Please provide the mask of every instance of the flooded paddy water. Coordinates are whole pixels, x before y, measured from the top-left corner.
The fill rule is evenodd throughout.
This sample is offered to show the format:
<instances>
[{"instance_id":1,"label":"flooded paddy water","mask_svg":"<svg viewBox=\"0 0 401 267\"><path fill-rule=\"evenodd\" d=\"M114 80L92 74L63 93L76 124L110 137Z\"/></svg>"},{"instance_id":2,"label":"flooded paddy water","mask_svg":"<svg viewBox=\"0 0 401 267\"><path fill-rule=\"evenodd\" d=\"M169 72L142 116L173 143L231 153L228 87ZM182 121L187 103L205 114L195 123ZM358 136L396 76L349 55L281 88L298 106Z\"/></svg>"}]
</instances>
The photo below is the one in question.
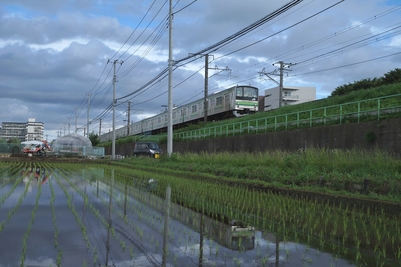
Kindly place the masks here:
<instances>
[{"instance_id":1,"label":"flooded paddy water","mask_svg":"<svg viewBox=\"0 0 401 267\"><path fill-rule=\"evenodd\" d=\"M174 185L167 185L155 178L145 177L136 175L135 170L130 170L129 174L111 166L95 165L88 167L77 165L38 164L34 166L24 163L0 165L0 267L23 266L210 266L369 266L398 266L397 255L386 255L386 250L360 250L339 241L329 240L329 233L323 233L319 236L307 235L308 229L296 224L283 227L273 221L262 221L253 213L229 216L211 212L212 208L205 204L201 212L180 201L176 201ZM187 197L193 199L197 197L181 191L180 198Z\"/></svg>"}]
</instances>

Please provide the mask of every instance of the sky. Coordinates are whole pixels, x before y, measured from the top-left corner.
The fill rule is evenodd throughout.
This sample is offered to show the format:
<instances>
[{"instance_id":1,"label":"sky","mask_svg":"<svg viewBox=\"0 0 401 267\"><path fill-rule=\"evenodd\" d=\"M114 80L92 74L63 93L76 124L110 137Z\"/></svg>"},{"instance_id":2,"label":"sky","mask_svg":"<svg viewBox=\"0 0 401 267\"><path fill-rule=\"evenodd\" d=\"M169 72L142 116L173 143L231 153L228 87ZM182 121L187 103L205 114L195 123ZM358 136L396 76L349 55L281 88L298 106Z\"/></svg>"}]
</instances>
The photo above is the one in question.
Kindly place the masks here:
<instances>
[{"instance_id":1,"label":"sky","mask_svg":"<svg viewBox=\"0 0 401 267\"><path fill-rule=\"evenodd\" d=\"M0 122L27 122L30 117L45 125L45 138L49 141L75 131L82 136L86 130L89 116L89 132L104 133L112 129L113 79L115 72L116 116L116 129L127 124L129 102L130 106L130 121L134 122L165 111L168 99L169 42L172 46L173 72L171 78L173 104L179 106L203 97L205 76L205 54L209 54L208 73L209 92L213 93L238 84L252 85L259 88L259 95L264 95L264 90L277 86L265 73L278 82L278 62L282 61L290 66L284 74L284 86L315 86L317 99L327 98L336 87L363 79L379 77L390 71L401 67L401 3L397 0L316 0L292 1L240 0L173 0L172 36L170 40L168 24L169 0L39 0L0 0ZM289 2L292 6L280 12Z\"/></svg>"}]
</instances>

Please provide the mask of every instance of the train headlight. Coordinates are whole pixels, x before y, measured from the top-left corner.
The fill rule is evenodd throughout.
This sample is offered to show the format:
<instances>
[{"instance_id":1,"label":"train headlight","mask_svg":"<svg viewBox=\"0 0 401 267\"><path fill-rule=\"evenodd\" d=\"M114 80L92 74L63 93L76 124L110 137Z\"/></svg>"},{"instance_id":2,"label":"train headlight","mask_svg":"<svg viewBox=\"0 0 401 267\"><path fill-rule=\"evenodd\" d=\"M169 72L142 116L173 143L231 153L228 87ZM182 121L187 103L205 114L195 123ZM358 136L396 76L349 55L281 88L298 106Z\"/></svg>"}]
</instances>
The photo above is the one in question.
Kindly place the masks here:
<instances>
[{"instance_id":1,"label":"train headlight","mask_svg":"<svg viewBox=\"0 0 401 267\"><path fill-rule=\"evenodd\" d=\"M149 149L149 153L150 152L153 154L155 154L155 151L153 149Z\"/></svg>"}]
</instances>

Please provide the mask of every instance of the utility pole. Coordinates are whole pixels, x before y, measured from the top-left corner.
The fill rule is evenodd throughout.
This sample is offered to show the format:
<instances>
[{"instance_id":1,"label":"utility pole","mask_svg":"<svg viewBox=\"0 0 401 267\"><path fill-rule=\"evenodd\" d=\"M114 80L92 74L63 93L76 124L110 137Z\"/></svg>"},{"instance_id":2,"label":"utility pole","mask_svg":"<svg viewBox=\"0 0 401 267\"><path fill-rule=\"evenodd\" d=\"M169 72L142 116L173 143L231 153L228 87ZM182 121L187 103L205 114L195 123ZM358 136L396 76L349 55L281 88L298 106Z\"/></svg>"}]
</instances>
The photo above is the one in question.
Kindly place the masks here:
<instances>
[{"instance_id":1,"label":"utility pole","mask_svg":"<svg viewBox=\"0 0 401 267\"><path fill-rule=\"evenodd\" d=\"M116 64L119 63L122 65L124 61L114 60L112 63L114 67L113 82L113 103L112 101L113 109L112 130L113 131L112 136L112 159L115 159L115 140L116 136L115 131L115 116L116 98L116 84L117 80L116 75ZM110 60L108 60L108 63L110 63Z\"/></svg>"},{"instance_id":2,"label":"utility pole","mask_svg":"<svg viewBox=\"0 0 401 267\"><path fill-rule=\"evenodd\" d=\"M101 131L102 123L102 119L100 119L99 122L99 138L101 135Z\"/></svg>"},{"instance_id":3,"label":"utility pole","mask_svg":"<svg viewBox=\"0 0 401 267\"><path fill-rule=\"evenodd\" d=\"M78 127L77 126L77 122L78 112L78 108L75 108L75 114L76 112L75 117L75 133L77 134Z\"/></svg>"},{"instance_id":4,"label":"utility pole","mask_svg":"<svg viewBox=\"0 0 401 267\"><path fill-rule=\"evenodd\" d=\"M129 136L130 131L129 127L130 129L130 102L128 102L128 109L127 124L127 136Z\"/></svg>"},{"instance_id":5,"label":"utility pole","mask_svg":"<svg viewBox=\"0 0 401 267\"><path fill-rule=\"evenodd\" d=\"M297 64L289 63L285 63L282 61L278 61L278 62L271 64L274 66L277 64L279 64L279 74L276 74L276 70L270 73L266 73L264 69L260 72L261 76L262 74L266 76L271 80L276 83L279 87L279 108L282 107L283 97L283 88L284 88L283 84L283 80L284 72L285 68L289 69L292 66ZM279 75L280 79L278 83L276 80L269 76L270 75Z\"/></svg>"},{"instance_id":6,"label":"utility pole","mask_svg":"<svg viewBox=\"0 0 401 267\"><path fill-rule=\"evenodd\" d=\"M90 103L90 99L91 95L90 93L86 94L88 95L88 101L87 116L87 127L86 129L88 139L89 137L89 122L90 124L89 119Z\"/></svg>"},{"instance_id":7,"label":"utility pole","mask_svg":"<svg viewBox=\"0 0 401 267\"><path fill-rule=\"evenodd\" d=\"M169 3L169 54L168 65L169 69L168 82L168 119L167 146L167 153L169 157L170 157L173 151L173 120L172 115L173 107L172 86L172 68L174 63L173 59L172 36L172 23L173 15L172 0L170 0Z\"/></svg>"},{"instance_id":8,"label":"utility pole","mask_svg":"<svg viewBox=\"0 0 401 267\"><path fill-rule=\"evenodd\" d=\"M220 70L220 72L225 71L231 71L227 66L225 69L221 69L216 66L213 68L209 68L209 54L202 54L199 56L204 56L205 58L205 72L204 77L205 75L204 82L204 122L207 122L208 110L208 81L209 77L208 70L211 69L216 70ZM211 55L212 57L214 56L212 55Z\"/></svg>"},{"instance_id":9,"label":"utility pole","mask_svg":"<svg viewBox=\"0 0 401 267\"><path fill-rule=\"evenodd\" d=\"M289 63L285 63L282 61L280 61L275 63L272 65L279 64L280 76L279 93L279 107L283 106L282 105L283 97L283 78L284 68L289 68L296 64Z\"/></svg>"},{"instance_id":10,"label":"utility pole","mask_svg":"<svg viewBox=\"0 0 401 267\"><path fill-rule=\"evenodd\" d=\"M204 122L207 122L208 110L208 79L209 59L209 54L206 54L205 57L205 71L204 94Z\"/></svg>"}]
</instances>

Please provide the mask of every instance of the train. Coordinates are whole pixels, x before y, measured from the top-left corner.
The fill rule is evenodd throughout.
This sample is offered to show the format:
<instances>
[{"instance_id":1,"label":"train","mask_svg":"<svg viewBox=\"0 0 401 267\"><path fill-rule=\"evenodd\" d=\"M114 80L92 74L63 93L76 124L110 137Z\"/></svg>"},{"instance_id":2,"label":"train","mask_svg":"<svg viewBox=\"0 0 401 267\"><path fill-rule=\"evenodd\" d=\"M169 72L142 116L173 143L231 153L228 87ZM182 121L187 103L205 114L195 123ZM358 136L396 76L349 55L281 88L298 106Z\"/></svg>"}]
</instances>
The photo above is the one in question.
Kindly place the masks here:
<instances>
[{"instance_id":1,"label":"train","mask_svg":"<svg viewBox=\"0 0 401 267\"><path fill-rule=\"evenodd\" d=\"M258 104L259 88L248 85L237 85L209 95L208 94L207 117L208 120L219 120L242 116L254 113L258 111ZM116 139L124 137L128 135L152 135L167 132L168 120L168 114L166 110L165 112L159 114L117 129L115 135ZM177 129L185 126L203 121L205 116L204 107L204 98L202 98L187 104L173 108L173 129ZM100 135L100 142L106 142L112 140L112 131Z\"/></svg>"}]
</instances>

